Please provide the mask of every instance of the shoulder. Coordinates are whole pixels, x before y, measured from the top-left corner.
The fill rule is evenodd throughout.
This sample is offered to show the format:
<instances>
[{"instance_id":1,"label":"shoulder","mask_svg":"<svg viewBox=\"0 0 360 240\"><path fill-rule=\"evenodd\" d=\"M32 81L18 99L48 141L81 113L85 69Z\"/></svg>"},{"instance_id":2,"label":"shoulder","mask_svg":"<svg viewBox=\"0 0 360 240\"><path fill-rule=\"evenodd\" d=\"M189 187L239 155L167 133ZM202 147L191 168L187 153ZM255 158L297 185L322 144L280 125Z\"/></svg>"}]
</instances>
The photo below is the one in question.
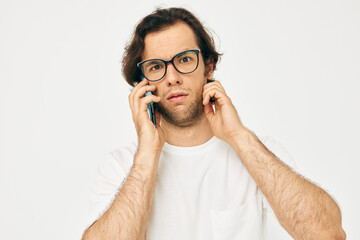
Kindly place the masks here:
<instances>
[{"instance_id":1,"label":"shoulder","mask_svg":"<svg viewBox=\"0 0 360 240\"><path fill-rule=\"evenodd\" d=\"M129 145L114 149L107 153L103 160L99 163L98 170L100 175L109 177L109 179L112 175L115 179L117 175L118 176L125 174L126 175L129 173L133 163L133 159L137 149L137 144L135 143L130 143Z\"/></svg>"},{"instance_id":2,"label":"shoulder","mask_svg":"<svg viewBox=\"0 0 360 240\"><path fill-rule=\"evenodd\" d=\"M292 156L284 146L283 144L276 140L272 137L268 135L264 135L266 136L258 136L258 138L265 146L265 147L275 155L283 162L287 165L293 168L296 168L296 164Z\"/></svg>"}]
</instances>

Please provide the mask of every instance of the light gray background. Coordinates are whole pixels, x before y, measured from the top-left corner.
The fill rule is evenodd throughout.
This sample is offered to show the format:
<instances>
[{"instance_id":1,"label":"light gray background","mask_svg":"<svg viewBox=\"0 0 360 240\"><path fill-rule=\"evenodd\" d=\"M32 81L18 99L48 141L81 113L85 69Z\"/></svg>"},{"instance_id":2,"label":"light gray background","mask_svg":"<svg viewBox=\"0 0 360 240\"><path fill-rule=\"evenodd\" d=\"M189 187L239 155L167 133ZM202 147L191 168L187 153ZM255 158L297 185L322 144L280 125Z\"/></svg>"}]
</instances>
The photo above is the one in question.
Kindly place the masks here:
<instances>
[{"instance_id":1,"label":"light gray background","mask_svg":"<svg viewBox=\"0 0 360 240\"><path fill-rule=\"evenodd\" d=\"M121 74L120 62L125 44L129 39L135 24L157 6L183 6L193 11L214 34L218 48L224 55L214 76L221 81L235 105L244 124L258 135L269 135L281 143L292 155L301 173L324 188L339 202L343 216L343 225L349 239L360 239L360 233L358 216L360 212L358 137L360 133L359 95L360 61L360 2L355 0L255 1L185 1L180 5L175 1L91 1L70 0L60 1L49 1L1 0L0 6L0 239L79 239L87 223L89 207L89 196L96 174L97 165L108 152L137 139L127 100L130 91ZM272 233L274 239L287 238L279 229Z\"/></svg>"}]
</instances>

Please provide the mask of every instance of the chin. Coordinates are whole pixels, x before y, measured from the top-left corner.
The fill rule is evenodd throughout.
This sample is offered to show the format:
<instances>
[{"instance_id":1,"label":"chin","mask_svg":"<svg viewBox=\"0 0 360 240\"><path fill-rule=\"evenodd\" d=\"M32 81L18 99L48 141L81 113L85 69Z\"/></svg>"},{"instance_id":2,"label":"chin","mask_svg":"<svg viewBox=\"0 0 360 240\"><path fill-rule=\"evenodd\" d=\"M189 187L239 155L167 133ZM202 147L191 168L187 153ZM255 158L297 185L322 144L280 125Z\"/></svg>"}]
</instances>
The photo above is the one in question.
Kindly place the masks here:
<instances>
[{"instance_id":1,"label":"chin","mask_svg":"<svg viewBox=\"0 0 360 240\"><path fill-rule=\"evenodd\" d=\"M176 106L175 109L170 107L166 107L159 105L158 109L163 118L169 123L176 126L181 127L189 127L194 125L200 121L204 116L203 106L202 103L197 105L193 103L187 106L182 105L180 106Z\"/></svg>"}]
</instances>

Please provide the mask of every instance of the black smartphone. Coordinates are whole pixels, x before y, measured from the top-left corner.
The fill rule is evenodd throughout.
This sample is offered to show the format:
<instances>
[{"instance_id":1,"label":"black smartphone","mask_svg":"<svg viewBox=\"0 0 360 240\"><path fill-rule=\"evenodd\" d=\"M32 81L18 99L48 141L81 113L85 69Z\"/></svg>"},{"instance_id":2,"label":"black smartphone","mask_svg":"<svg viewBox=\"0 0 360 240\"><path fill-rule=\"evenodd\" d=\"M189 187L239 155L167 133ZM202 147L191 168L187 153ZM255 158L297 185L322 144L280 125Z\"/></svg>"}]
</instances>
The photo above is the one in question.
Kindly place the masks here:
<instances>
[{"instance_id":1,"label":"black smartphone","mask_svg":"<svg viewBox=\"0 0 360 240\"><path fill-rule=\"evenodd\" d=\"M150 120L152 121L156 128L156 120L155 115L154 102L151 102L149 103L147 108ZM151 95L153 93L149 91L147 92L146 92L145 96Z\"/></svg>"},{"instance_id":2,"label":"black smartphone","mask_svg":"<svg viewBox=\"0 0 360 240\"><path fill-rule=\"evenodd\" d=\"M212 97L210 99L211 104L214 104L215 103L215 99L216 98ZM208 83L214 82L216 80L208 79L207 82Z\"/></svg>"},{"instance_id":3,"label":"black smartphone","mask_svg":"<svg viewBox=\"0 0 360 240\"><path fill-rule=\"evenodd\" d=\"M148 114L150 119L153 123L156 128L156 122L155 113L154 102L150 102L147 107ZM146 96L150 95L151 94L153 93L149 91L147 91L145 95ZM141 81L144 79L144 76L142 76Z\"/></svg>"}]
</instances>

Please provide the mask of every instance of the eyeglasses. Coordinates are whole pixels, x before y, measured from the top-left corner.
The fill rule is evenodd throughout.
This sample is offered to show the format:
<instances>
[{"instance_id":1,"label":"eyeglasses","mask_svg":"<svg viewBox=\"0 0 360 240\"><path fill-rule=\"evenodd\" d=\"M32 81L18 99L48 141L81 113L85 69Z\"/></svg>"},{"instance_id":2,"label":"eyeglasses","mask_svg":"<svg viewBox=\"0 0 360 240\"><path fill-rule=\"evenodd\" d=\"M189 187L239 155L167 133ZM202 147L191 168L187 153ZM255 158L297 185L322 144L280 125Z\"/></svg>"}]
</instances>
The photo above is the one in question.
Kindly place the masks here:
<instances>
[{"instance_id":1,"label":"eyeglasses","mask_svg":"<svg viewBox=\"0 0 360 240\"><path fill-rule=\"evenodd\" d=\"M183 74L188 74L193 72L197 69L199 61L199 54L200 50L185 50L175 55L171 60L167 61L160 59L151 59L140 62L136 65L140 68L141 72L146 79L153 82L161 80L165 75L167 71L167 67L168 63L172 63L172 64L177 71Z\"/></svg>"}]
</instances>

